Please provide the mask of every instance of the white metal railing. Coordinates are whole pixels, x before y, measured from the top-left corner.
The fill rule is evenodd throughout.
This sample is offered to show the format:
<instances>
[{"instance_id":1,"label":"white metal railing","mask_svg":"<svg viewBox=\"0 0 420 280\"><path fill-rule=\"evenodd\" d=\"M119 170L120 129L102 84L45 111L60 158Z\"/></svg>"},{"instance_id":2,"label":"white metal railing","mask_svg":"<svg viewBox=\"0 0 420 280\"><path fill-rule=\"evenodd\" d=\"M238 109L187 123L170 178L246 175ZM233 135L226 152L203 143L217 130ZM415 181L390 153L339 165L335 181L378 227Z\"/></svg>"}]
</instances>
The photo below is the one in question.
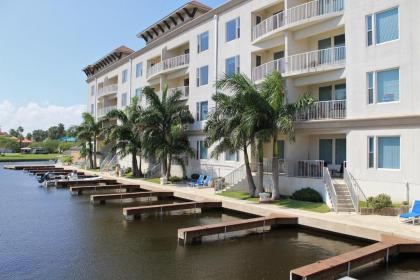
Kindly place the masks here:
<instances>
[{"instance_id":1,"label":"white metal railing","mask_svg":"<svg viewBox=\"0 0 420 280\"><path fill-rule=\"evenodd\" d=\"M168 90L168 94L170 95L176 92L177 91L181 91L182 95L181 99L182 98L188 98L189 96L189 86L180 86L182 87L178 87L170 88Z\"/></svg>"},{"instance_id":2,"label":"white metal railing","mask_svg":"<svg viewBox=\"0 0 420 280\"><path fill-rule=\"evenodd\" d=\"M346 48L347 47L343 46L329 48L317 50L309 52L297 54L287 57L286 70L287 73L300 72L305 72L321 70L328 66L339 65L345 63L346 53Z\"/></svg>"},{"instance_id":3,"label":"white metal railing","mask_svg":"<svg viewBox=\"0 0 420 280\"><path fill-rule=\"evenodd\" d=\"M337 12L344 10L344 0L318 0L309 2L287 9L287 13L286 22L288 24L292 24L315 17Z\"/></svg>"},{"instance_id":4,"label":"white metal railing","mask_svg":"<svg viewBox=\"0 0 420 280\"><path fill-rule=\"evenodd\" d=\"M292 161L288 160L287 162L286 160L287 171L287 175L290 176L294 177L311 178L323 178L324 174L324 161L322 160L302 160Z\"/></svg>"},{"instance_id":5,"label":"white metal railing","mask_svg":"<svg viewBox=\"0 0 420 280\"><path fill-rule=\"evenodd\" d=\"M332 181L330 173L327 167L324 167L324 176L323 176L326 189L331 201L333 210L336 212L338 211L338 201L336 192L333 184Z\"/></svg>"},{"instance_id":6,"label":"white metal railing","mask_svg":"<svg viewBox=\"0 0 420 280\"><path fill-rule=\"evenodd\" d=\"M266 76L276 71L281 72L279 73L284 73L285 69L285 59L283 58L279 58L281 59L274 60L256 67L253 70L252 75L253 81L263 80Z\"/></svg>"},{"instance_id":7,"label":"white metal railing","mask_svg":"<svg viewBox=\"0 0 420 280\"><path fill-rule=\"evenodd\" d=\"M163 71L176 68L181 66L185 66L189 64L189 54L186 54L174 57L162 61L152 66L147 69L147 76L148 78L157 74Z\"/></svg>"},{"instance_id":8,"label":"white metal railing","mask_svg":"<svg viewBox=\"0 0 420 280\"><path fill-rule=\"evenodd\" d=\"M115 105L113 106L107 106L102 108L98 108L98 113L97 111L98 117L102 117L106 115L111 111L117 109L117 106Z\"/></svg>"},{"instance_id":9,"label":"white metal railing","mask_svg":"<svg viewBox=\"0 0 420 280\"><path fill-rule=\"evenodd\" d=\"M109 172L113 171L118 163L118 155L116 154L109 154L100 165L100 173Z\"/></svg>"},{"instance_id":10,"label":"white metal railing","mask_svg":"<svg viewBox=\"0 0 420 280\"><path fill-rule=\"evenodd\" d=\"M296 112L295 116L295 120L300 121L310 120L329 119L341 119L346 117L346 100L332 100L330 101L318 101L306 108L301 109Z\"/></svg>"},{"instance_id":11,"label":"white metal railing","mask_svg":"<svg viewBox=\"0 0 420 280\"><path fill-rule=\"evenodd\" d=\"M154 165L150 166L144 176L146 178L152 178L158 176L160 176L159 173L161 169L161 163L157 163Z\"/></svg>"},{"instance_id":12,"label":"white metal railing","mask_svg":"<svg viewBox=\"0 0 420 280\"><path fill-rule=\"evenodd\" d=\"M356 212L360 213L360 200L363 200L362 199L366 201L367 199L363 191L355 179L352 175L347 168L348 167L344 167L344 171L343 178L348 188L351 195L352 202L356 211ZM343 164L346 166L346 162Z\"/></svg>"},{"instance_id":13,"label":"white metal railing","mask_svg":"<svg viewBox=\"0 0 420 280\"><path fill-rule=\"evenodd\" d=\"M111 93L116 93L118 90L118 86L117 84L113 84L111 85L105 86L99 89L98 91L98 95L101 96Z\"/></svg>"},{"instance_id":14,"label":"white metal railing","mask_svg":"<svg viewBox=\"0 0 420 280\"><path fill-rule=\"evenodd\" d=\"M252 27L252 40L255 40L264 35L285 25L285 15L284 11L282 11L264 20L260 23Z\"/></svg>"},{"instance_id":15,"label":"white metal railing","mask_svg":"<svg viewBox=\"0 0 420 280\"><path fill-rule=\"evenodd\" d=\"M228 185L232 186L239 182L245 178L246 178L246 169L245 164L241 164L241 165L234 169L230 172L224 176L225 181L225 185L228 186ZM222 191L220 190L215 190L218 191Z\"/></svg>"}]
</instances>

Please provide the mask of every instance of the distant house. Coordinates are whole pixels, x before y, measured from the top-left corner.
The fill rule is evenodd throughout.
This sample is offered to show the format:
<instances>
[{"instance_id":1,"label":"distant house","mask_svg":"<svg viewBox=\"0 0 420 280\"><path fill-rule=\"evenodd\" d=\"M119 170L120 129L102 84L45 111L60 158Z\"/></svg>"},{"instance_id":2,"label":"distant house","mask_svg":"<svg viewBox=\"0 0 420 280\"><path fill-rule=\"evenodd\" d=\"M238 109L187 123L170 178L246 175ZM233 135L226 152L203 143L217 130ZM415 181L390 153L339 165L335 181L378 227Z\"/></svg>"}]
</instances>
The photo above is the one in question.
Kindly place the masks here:
<instances>
[{"instance_id":1,"label":"distant house","mask_svg":"<svg viewBox=\"0 0 420 280\"><path fill-rule=\"evenodd\" d=\"M32 154L48 154L48 150L42 147L34 147L36 148L32 148L31 151Z\"/></svg>"}]
</instances>

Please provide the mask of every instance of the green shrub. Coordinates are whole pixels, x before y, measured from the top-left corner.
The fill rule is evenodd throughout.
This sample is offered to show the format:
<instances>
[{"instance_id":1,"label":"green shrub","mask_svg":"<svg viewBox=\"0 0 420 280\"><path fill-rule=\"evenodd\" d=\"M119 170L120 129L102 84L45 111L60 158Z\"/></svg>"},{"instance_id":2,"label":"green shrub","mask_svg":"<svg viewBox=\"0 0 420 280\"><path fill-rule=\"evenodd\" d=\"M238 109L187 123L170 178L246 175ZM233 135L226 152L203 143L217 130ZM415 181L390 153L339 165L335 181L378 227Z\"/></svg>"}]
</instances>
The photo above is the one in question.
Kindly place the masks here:
<instances>
[{"instance_id":1,"label":"green shrub","mask_svg":"<svg viewBox=\"0 0 420 280\"><path fill-rule=\"evenodd\" d=\"M380 194L375 197L369 197L367 200L368 207L371 207L375 209L380 209L388 207L392 207L392 201L389 195L385 194Z\"/></svg>"},{"instance_id":2,"label":"green shrub","mask_svg":"<svg viewBox=\"0 0 420 280\"><path fill-rule=\"evenodd\" d=\"M132 168L131 167L127 167L125 170L125 174L132 173Z\"/></svg>"},{"instance_id":3,"label":"green shrub","mask_svg":"<svg viewBox=\"0 0 420 280\"><path fill-rule=\"evenodd\" d=\"M183 179L179 177L175 176L171 176L170 178L169 176L169 181L171 181L173 183L182 181Z\"/></svg>"},{"instance_id":4,"label":"green shrub","mask_svg":"<svg viewBox=\"0 0 420 280\"><path fill-rule=\"evenodd\" d=\"M57 140L51 140L49 139L42 142L34 142L29 145L29 147L34 148L41 147L47 150L49 154L50 153L56 153L58 152L58 148L61 142Z\"/></svg>"},{"instance_id":5,"label":"green shrub","mask_svg":"<svg viewBox=\"0 0 420 280\"><path fill-rule=\"evenodd\" d=\"M200 175L195 173L191 175L191 179L196 180L198 179Z\"/></svg>"},{"instance_id":6,"label":"green shrub","mask_svg":"<svg viewBox=\"0 0 420 280\"><path fill-rule=\"evenodd\" d=\"M58 150L61 152L69 150L74 147L78 146L78 143L72 142L61 142L58 147Z\"/></svg>"},{"instance_id":7,"label":"green shrub","mask_svg":"<svg viewBox=\"0 0 420 280\"><path fill-rule=\"evenodd\" d=\"M64 164L71 164L73 163L72 160L71 156L63 156L61 159Z\"/></svg>"},{"instance_id":8,"label":"green shrub","mask_svg":"<svg viewBox=\"0 0 420 280\"><path fill-rule=\"evenodd\" d=\"M292 198L292 199L296 200L312 202L323 202L322 195L315 190L311 188L303 188L293 193Z\"/></svg>"},{"instance_id":9,"label":"green shrub","mask_svg":"<svg viewBox=\"0 0 420 280\"><path fill-rule=\"evenodd\" d=\"M407 206L409 205L409 202L408 201L404 201L403 200L402 205Z\"/></svg>"}]
</instances>

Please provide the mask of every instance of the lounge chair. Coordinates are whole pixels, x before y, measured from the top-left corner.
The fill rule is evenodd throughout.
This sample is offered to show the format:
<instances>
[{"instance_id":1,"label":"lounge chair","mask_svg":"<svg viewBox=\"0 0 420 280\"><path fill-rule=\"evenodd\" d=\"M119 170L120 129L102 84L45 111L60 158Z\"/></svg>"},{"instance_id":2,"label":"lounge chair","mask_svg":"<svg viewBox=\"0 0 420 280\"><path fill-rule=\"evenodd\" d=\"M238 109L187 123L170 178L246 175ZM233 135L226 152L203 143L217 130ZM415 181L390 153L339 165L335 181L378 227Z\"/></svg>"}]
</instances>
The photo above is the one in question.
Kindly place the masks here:
<instances>
[{"instance_id":1,"label":"lounge chair","mask_svg":"<svg viewBox=\"0 0 420 280\"><path fill-rule=\"evenodd\" d=\"M419 218L420 216L420 200L415 200L412 207L411 211L403 214L399 215L399 220L403 222L412 222L414 226L415 222L415 220Z\"/></svg>"},{"instance_id":2,"label":"lounge chair","mask_svg":"<svg viewBox=\"0 0 420 280\"><path fill-rule=\"evenodd\" d=\"M205 179L200 183L202 184L199 184L197 183L198 186L209 186L209 184L212 179L212 177L207 175Z\"/></svg>"},{"instance_id":3,"label":"lounge chair","mask_svg":"<svg viewBox=\"0 0 420 280\"><path fill-rule=\"evenodd\" d=\"M204 175L199 175L198 179L196 180L193 179L189 184L189 185L193 187L198 184L202 183L204 179Z\"/></svg>"}]
</instances>

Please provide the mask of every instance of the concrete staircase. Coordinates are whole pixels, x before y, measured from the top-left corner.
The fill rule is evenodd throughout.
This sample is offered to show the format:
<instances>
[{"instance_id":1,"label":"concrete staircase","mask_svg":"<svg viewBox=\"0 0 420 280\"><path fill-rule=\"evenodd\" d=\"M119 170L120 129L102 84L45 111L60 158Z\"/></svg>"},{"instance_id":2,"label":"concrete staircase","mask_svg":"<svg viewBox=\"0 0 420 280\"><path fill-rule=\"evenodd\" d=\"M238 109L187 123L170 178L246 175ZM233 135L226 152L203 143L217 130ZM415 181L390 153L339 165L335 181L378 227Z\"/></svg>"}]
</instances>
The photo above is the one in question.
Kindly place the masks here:
<instances>
[{"instance_id":1,"label":"concrete staircase","mask_svg":"<svg viewBox=\"0 0 420 280\"><path fill-rule=\"evenodd\" d=\"M337 195L337 206L338 212L355 212L355 209L351 199L351 195L347 185L346 184L343 179L334 178L332 181L333 184Z\"/></svg>"}]
</instances>

